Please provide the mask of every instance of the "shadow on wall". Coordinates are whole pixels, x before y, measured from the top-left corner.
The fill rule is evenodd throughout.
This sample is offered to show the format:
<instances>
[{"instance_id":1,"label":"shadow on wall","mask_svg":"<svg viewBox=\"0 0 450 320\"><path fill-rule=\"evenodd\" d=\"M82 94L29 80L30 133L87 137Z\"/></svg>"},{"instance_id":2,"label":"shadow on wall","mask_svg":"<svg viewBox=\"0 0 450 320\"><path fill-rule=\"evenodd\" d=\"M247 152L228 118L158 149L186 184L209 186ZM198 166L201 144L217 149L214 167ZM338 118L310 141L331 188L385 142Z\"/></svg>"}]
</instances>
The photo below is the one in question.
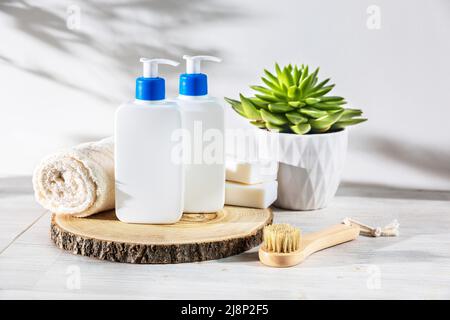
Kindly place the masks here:
<instances>
[{"instance_id":1,"label":"shadow on wall","mask_svg":"<svg viewBox=\"0 0 450 320\"><path fill-rule=\"evenodd\" d=\"M404 139L400 140L395 138L369 135L370 136L364 136L364 140L355 141L355 148L372 152L379 154L386 158L430 175L437 177L444 178L450 181L450 145L445 145L438 149L429 147L422 144L417 144L409 142Z\"/></svg>"},{"instance_id":2,"label":"shadow on wall","mask_svg":"<svg viewBox=\"0 0 450 320\"><path fill-rule=\"evenodd\" d=\"M78 5L82 13L81 30L71 30L66 26L67 12L67 7L61 6L60 2L55 0L46 2L45 6L35 6L32 1L20 0L7 0L0 2L0 15L5 14L13 19L15 28L52 49L78 59L90 60L91 54L101 54L110 61L111 68L118 71L123 75L130 77L135 75L135 69L127 67L136 65L137 59L142 56L164 57L179 60L180 55L187 53L196 53L200 49L187 42L183 43L172 41L169 33L176 31L182 33L184 28L200 25L207 29L208 23L239 18L241 14L235 9L217 1L205 0L190 0L188 5L184 5L180 9L180 1L174 0L128 1L110 0L107 5L90 1L72 1L71 5ZM72 83L70 78L65 78L59 74L57 70L38 68L22 65L3 52L8 49L4 47L0 51L0 60L24 71L68 87L73 89L80 90L97 98L110 102L110 98L100 92ZM75 56L70 48L75 45L81 46L88 52L85 57ZM201 47L201 54L221 55L215 48L209 48ZM89 21L89 30L85 30L83 21Z\"/></svg>"}]
</instances>

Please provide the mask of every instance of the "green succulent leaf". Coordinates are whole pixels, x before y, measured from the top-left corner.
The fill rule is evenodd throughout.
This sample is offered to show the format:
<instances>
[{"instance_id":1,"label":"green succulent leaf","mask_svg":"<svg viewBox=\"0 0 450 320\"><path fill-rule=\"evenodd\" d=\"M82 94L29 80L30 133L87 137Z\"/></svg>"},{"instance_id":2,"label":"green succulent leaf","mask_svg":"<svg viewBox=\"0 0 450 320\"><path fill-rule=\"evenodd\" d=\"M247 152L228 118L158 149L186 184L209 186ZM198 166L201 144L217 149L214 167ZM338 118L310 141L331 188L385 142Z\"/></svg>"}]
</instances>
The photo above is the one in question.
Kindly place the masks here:
<instances>
[{"instance_id":1,"label":"green succulent leaf","mask_svg":"<svg viewBox=\"0 0 450 320\"><path fill-rule=\"evenodd\" d=\"M298 101L289 101L288 104L293 107L299 107L302 102Z\"/></svg>"},{"instance_id":2,"label":"green succulent leaf","mask_svg":"<svg viewBox=\"0 0 450 320\"><path fill-rule=\"evenodd\" d=\"M338 110L338 111L343 109L343 107L339 105L335 104L321 103L316 103L314 106L314 108L325 111L333 111Z\"/></svg>"},{"instance_id":3,"label":"green succulent leaf","mask_svg":"<svg viewBox=\"0 0 450 320\"><path fill-rule=\"evenodd\" d=\"M353 119L341 121L336 122L332 127L332 129L342 129L348 126L358 124L367 121L367 119L365 118L357 118Z\"/></svg>"},{"instance_id":4,"label":"green succulent leaf","mask_svg":"<svg viewBox=\"0 0 450 320\"><path fill-rule=\"evenodd\" d=\"M316 128L312 128L311 131L311 132L316 133L325 133L329 131L332 131L332 126L327 126L329 127L319 128L321 129Z\"/></svg>"},{"instance_id":5,"label":"green succulent leaf","mask_svg":"<svg viewBox=\"0 0 450 320\"><path fill-rule=\"evenodd\" d=\"M308 118L307 118L303 116L299 113L295 111L291 112L289 112L285 114L286 117L289 121L290 122L295 125L308 122Z\"/></svg>"},{"instance_id":6,"label":"green succulent leaf","mask_svg":"<svg viewBox=\"0 0 450 320\"><path fill-rule=\"evenodd\" d=\"M245 113L246 118L253 120L262 120L261 114L260 112L250 100L245 97L241 94L240 93L241 104L243 109L244 115ZM263 110L265 109L260 109Z\"/></svg>"},{"instance_id":7,"label":"green succulent leaf","mask_svg":"<svg viewBox=\"0 0 450 320\"><path fill-rule=\"evenodd\" d=\"M286 103L280 102L282 103L277 103L269 104L268 108L271 112L276 113L285 113L294 110L294 108L290 106Z\"/></svg>"},{"instance_id":8,"label":"green succulent leaf","mask_svg":"<svg viewBox=\"0 0 450 320\"><path fill-rule=\"evenodd\" d=\"M347 103L345 100L341 100L343 101L328 101L322 102L321 100L320 105L322 105L325 109L328 106L339 106L341 107Z\"/></svg>"},{"instance_id":9,"label":"green succulent leaf","mask_svg":"<svg viewBox=\"0 0 450 320\"><path fill-rule=\"evenodd\" d=\"M255 94L255 97L259 98L259 99L264 101L268 103L274 103L279 102L279 99L273 96L262 95L260 94Z\"/></svg>"},{"instance_id":10,"label":"green succulent leaf","mask_svg":"<svg viewBox=\"0 0 450 320\"><path fill-rule=\"evenodd\" d=\"M280 82L283 88L284 87L289 87L290 85L288 79L287 80L285 73L286 75L285 70L287 69L284 69L279 78Z\"/></svg>"},{"instance_id":11,"label":"green succulent leaf","mask_svg":"<svg viewBox=\"0 0 450 320\"><path fill-rule=\"evenodd\" d=\"M307 78L308 74L308 68L310 67L306 66L304 68L302 64L302 70L301 68L302 73L300 78L299 83L300 84Z\"/></svg>"},{"instance_id":12,"label":"green succulent leaf","mask_svg":"<svg viewBox=\"0 0 450 320\"><path fill-rule=\"evenodd\" d=\"M281 132L285 130L285 127L271 123L267 122L269 123L266 123L266 127L271 131L276 132Z\"/></svg>"},{"instance_id":13,"label":"green succulent leaf","mask_svg":"<svg viewBox=\"0 0 450 320\"><path fill-rule=\"evenodd\" d=\"M310 87L313 78L313 74L309 74L304 80L300 82L299 89L301 94L303 95L307 92Z\"/></svg>"},{"instance_id":14,"label":"green succulent leaf","mask_svg":"<svg viewBox=\"0 0 450 320\"><path fill-rule=\"evenodd\" d=\"M325 111L317 109L310 107L303 107L305 108L301 108L299 112L305 115L309 116L313 118L320 118L328 115L329 114Z\"/></svg>"},{"instance_id":15,"label":"green succulent leaf","mask_svg":"<svg viewBox=\"0 0 450 320\"><path fill-rule=\"evenodd\" d=\"M249 98L248 98L256 107L260 109L261 108L268 110L268 102L266 102L256 97L251 97Z\"/></svg>"},{"instance_id":16,"label":"green succulent leaf","mask_svg":"<svg viewBox=\"0 0 450 320\"><path fill-rule=\"evenodd\" d=\"M256 91L258 91L266 95L272 95L272 91L271 90L261 86L256 85L252 85L251 87L250 85L250 88Z\"/></svg>"},{"instance_id":17,"label":"green succulent leaf","mask_svg":"<svg viewBox=\"0 0 450 320\"><path fill-rule=\"evenodd\" d=\"M326 101L323 103L327 104L342 105L344 105L348 103L344 100L340 100L342 101Z\"/></svg>"},{"instance_id":18,"label":"green succulent leaf","mask_svg":"<svg viewBox=\"0 0 450 320\"><path fill-rule=\"evenodd\" d=\"M324 87L330 80L330 78L328 78L324 80L315 86L314 89L316 91Z\"/></svg>"},{"instance_id":19,"label":"green succulent leaf","mask_svg":"<svg viewBox=\"0 0 450 320\"><path fill-rule=\"evenodd\" d=\"M319 66L312 74L311 86L314 86L317 82L318 81L317 76L320 69Z\"/></svg>"},{"instance_id":20,"label":"green succulent leaf","mask_svg":"<svg viewBox=\"0 0 450 320\"><path fill-rule=\"evenodd\" d=\"M269 80L264 77L261 78L261 79L269 88L273 90L281 93L282 92L280 86L279 88L278 80L277 83L275 83Z\"/></svg>"},{"instance_id":21,"label":"green succulent leaf","mask_svg":"<svg viewBox=\"0 0 450 320\"><path fill-rule=\"evenodd\" d=\"M266 69L264 69L264 72L268 78L271 82L279 87L280 85L278 78Z\"/></svg>"},{"instance_id":22,"label":"green succulent leaf","mask_svg":"<svg viewBox=\"0 0 450 320\"><path fill-rule=\"evenodd\" d=\"M301 72L297 66L295 64L293 74L294 85L297 86L298 86L298 84L301 74Z\"/></svg>"},{"instance_id":23,"label":"green succulent leaf","mask_svg":"<svg viewBox=\"0 0 450 320\"><path fill-rule=\"evenodd\" d=\"M305 100L306 104L311 105L313 105L321 101L320 99L316 98L306 98Z\"/></svg>"},{"instance_id":24,"label":"green succulent leaf","mask_svg":"<svg viewBox=\"0 0 450 320\"><path fill-rule=\"evenodd\" d=\"M279 63L275 63L275 69L277 77L279 80L282 76L282 71L278 64Z\"/></svg>"},{"instance_id":25,"label":"green succulent leaf","mask_svg":"<svg viewBox=\"0 0 450 320\"><path fill-rule=\"evenodd\" d=\"M290 127L290 128L294 133L302 135L308 133L311 129L311 125L307 123L303 123L305 124L299 124L291 126Z\"/></svg>"},{"instance_id":26,"label":"green succulent leaf","mask_svg":"<svg viewBox=\"0 0 450 320\"><path fill-rule=\"evenodd\" d=\"M292 65L290 68L285 68L283 71L284 78L286 79L286 86L290 87L293 86L294 86L294 81L293 77L291 73L292 69Z\"/></svg>"},{"instance_id":27,"label":"green succulent leaf","mask_svg":"<svg viewBox=\"0 0 450 320\"><path fill-rule=\"evenodd\" d=\"M307 105L303 102L299 101L290 101L287 103L291 106L296 107L294 108L299 108L304 106Z\"/></svg>"},{"instance_id":28,"label":"green succulent leaf","mask_svg":"<svg viewBox=\"0 0 450 320\"><path fill-rule=\"evenodd\" d=\"M266 127L266 123L264 121L260 121L256 120L258 121L250 121L251 124L261 129L265 129Z\"/></svg>"},{"instance_id":29,"label":"green succulent leaf","mask_svg":"<svg viewBox=\"0 0 450 320\"><path fill-rule=\"evenodd\" d=\"M239 107L241 103L240 102L240 101L226 97L224 97L224 100L228 103L233 106L234 105L239 105Z\"/></svg>"},{"instance_id":30,"label":"green succulent leaf","mask_svg":"<svg viewBox=\"0 0 450 320\"><path fill-rule=\"evenodd\" d=\"M337 96L328 96L324 97L321 97L321 102L336 102L343 101L344 99L343 97Z\"/></svg>"},{"instance_id":31,"label":"green succulent leaf","mask_svg":"<svg viewBox=\"0 0 450 320\"><path fill-rule=\"evenodd\" d=\"M242 103L238 101L230 98L224 97L225 101L229 103L235 112L236 112L240 115L244 117L246 117L245 113L244 112L243 108L241 104Z\"/></svg>"},{"instance_id":32,"label":"green succulent leaf","mask_svg":"<svg viewBox=\"0 0 450 320\"><path fill-rule=\"evenodd\" d=\"M287 100L288 96L287 98L287 89L283 83L282 86L284 92L283 93L275 92L274 90L273 95L274 96L280 100L284 101Z\"/></svg>"},{"instance_id":33,"label":"green succulent leaf","mask_svg":"<svg viewBox=\"0 0 450 320\"><path fill-rule=\"evenodd\" d=\"M298 94L298 90L300 90L296 87L298 86L293 85L288 88L288 96L290 99L295 98Z\"/></svg>"},{"instance_id":34,"label":"green succulent leaf","mask_svg":"<svg viewBox=\"0 0 450 320\"><path fill-rule=\"evenodd\" d=\"M345 109L342 116L339 121L344 121L349 120L355 117L361 116L362 115L362 111L358 109Z\"/></svg>"},{"instance_id":35,"label":"green succulent leaf","mask_svg":"<svg viewBox=\"0 0 450 320\"><path fill-rule=\"evenodd\" d=\"M321 97L329 92L333 89L335 85L334 84L332 85L326 86L322 88L318 89L314 89L310 91L308 95L311 97Z\"/></svg>"},{"instance_id":36,"label":"green succulent leaf","mask_svg":"<svg viewBox=\"0 0 450 320\"><path fill-rule=\"evenodd\" d=\"M310 124L313 129L318 129L318 130L330 128L333 124L339 121L343 114L344 110L331 114L329 114L323 117L313 120L309 121Z\"/></svg>"},{"instance_id":37,"label":"green succulent leaf","mask_svg":"<svg viewBox=\"0 0 450 320\"><path fill-rule=\"evenodd\" d=\"M272 113L272 112L261 109L261 111L260 113L263 120L269 123L280 126L287 124L288 122L287 118L283 115Z\"/></svg>"}]
</instances>

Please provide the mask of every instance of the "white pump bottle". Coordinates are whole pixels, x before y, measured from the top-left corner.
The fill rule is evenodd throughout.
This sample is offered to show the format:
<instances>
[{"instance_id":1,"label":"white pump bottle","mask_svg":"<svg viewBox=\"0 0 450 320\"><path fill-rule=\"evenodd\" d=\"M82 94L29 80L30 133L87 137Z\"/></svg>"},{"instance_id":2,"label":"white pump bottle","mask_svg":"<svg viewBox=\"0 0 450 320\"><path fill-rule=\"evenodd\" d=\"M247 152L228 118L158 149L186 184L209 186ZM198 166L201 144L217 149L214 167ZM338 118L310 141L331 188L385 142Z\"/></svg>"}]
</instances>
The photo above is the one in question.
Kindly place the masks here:
<instances>
[{"instance_id":1,"label":"white pump bottle","mask_svg":"<svg viewBox=\"0 0 450 320\"><path fill-rule=\"evenodd\" d=\"M158 76L158 64L179 65L174 61L163 59L150 59L142 58L143 66L143 77L136 78L136 100L121 105L116 112L115 123L115 147L116 215L120 221L130 223L145 223L158 224L175 223L181 218L183 209L183 166L180 160L173 159L172 151L176 146L176 141L172 141L173 132L181 129L181 114L176 103L165 100L165 81Z\"/></svg>"},{"instance_id":2,"label":"white pump bottle","mask_svg":"<svg viewBox=\"0 0 450 320\"><path fill-rule=\"evenodd\" d=\"M182 56L186 61L186 73L180 75L180 94L177 100L182 114L183 128L185 133L184 146L185 175L184 212L195 212L200 213L215 212L222 209L224 205L225 191L224 135L224 111L222 106L215 98L208 96L207 81L207 76L201 72L201 61L221 62L219 58L208 56Z\"/></svg>"}]
</instances>

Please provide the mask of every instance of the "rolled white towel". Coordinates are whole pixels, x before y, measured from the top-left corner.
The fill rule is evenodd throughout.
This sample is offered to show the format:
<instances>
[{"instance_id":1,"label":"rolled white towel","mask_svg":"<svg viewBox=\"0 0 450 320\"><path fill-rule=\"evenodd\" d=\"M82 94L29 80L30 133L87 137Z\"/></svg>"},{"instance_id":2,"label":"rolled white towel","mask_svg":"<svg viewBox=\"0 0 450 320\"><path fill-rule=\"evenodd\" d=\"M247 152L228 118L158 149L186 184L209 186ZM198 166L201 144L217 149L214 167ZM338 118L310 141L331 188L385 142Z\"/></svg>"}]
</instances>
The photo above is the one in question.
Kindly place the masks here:
<instances>
[{"instance_id":1,"label":"rolled white towel","mask_svg":"<svg viewBox=\"0 0 450 320\"><path fill-rule=\"evenodd\" d=\"M79 217L85 217L106 210L113 209L115 204L114 187L114 148L113 137L96 142L85 143L56 153L44 158L34 171L33 184L36 200L45 208L56 214L70 214Z\"/></svg>"}]
</instances>

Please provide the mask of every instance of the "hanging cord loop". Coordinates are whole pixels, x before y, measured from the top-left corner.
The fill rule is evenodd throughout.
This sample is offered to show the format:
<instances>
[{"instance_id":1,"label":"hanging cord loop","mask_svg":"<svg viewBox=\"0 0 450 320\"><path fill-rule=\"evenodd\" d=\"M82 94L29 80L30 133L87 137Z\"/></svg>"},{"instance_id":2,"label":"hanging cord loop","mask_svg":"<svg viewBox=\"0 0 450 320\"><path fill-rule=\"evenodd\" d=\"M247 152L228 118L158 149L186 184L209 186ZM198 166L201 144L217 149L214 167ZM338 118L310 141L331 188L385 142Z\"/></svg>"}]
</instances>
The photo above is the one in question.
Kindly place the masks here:
<instances>
[{"instance_id":1,"label":"hanging cord loop","mask_svg":"<svg viewBox=\"0 0 450 320\"><path fill-rule=\"evenodd\" d=\"M348 225L356 225L360 227L360 234L364 236L377 237L384 237L399 236L399 224L397 220L394 220L383 228L379 227L372 227L355 220L347 217L342 222L343 224Z\"/></svg>"}]
</instances>

